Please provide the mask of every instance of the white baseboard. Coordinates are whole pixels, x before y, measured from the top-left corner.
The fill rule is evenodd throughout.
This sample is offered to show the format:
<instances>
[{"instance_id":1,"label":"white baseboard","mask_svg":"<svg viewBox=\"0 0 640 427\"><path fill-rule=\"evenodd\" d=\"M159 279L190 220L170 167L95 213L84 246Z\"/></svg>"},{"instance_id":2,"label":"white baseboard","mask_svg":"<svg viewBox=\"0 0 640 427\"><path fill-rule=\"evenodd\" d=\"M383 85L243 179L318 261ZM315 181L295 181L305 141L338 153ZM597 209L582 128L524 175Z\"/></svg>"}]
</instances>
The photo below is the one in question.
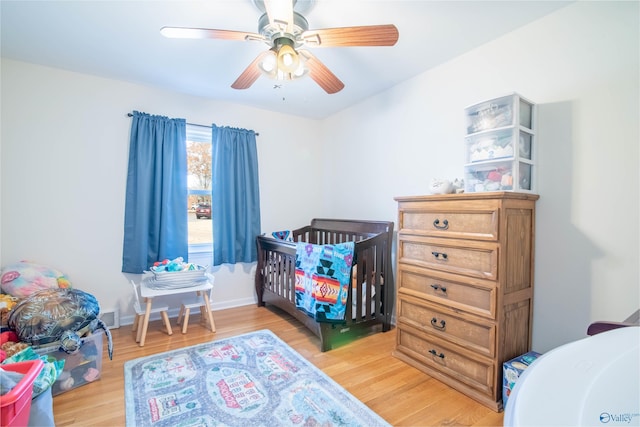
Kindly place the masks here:
<instances>
[{"instance_id":1,"label":"white baseboard","mask_svg":"<svg viewBox=\"0 0 640 427\"><path fill-rule=\"evenodd\" d=\"M214 302L212 305L212 309L213 311L232 308L249 305L257 305L257 300L254 296L249 298L245 298L227 301L222 302L218 303ZM176 314L177 316L177 311Z\"/></svg>"}]
</instances>

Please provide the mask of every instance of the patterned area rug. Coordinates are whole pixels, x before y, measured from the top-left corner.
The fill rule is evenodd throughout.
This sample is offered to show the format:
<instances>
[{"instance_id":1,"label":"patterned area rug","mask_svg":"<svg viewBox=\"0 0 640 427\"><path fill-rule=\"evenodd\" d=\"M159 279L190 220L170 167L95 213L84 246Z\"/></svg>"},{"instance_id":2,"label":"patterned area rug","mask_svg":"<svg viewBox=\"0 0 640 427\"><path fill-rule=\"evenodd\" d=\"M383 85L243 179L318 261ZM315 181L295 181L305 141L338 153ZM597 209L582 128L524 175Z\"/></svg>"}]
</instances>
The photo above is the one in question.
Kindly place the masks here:
<instances>
[{"instance_id":1,"label":"patterned area rug","mask_svg":"<svg viewBox=\"0 0 640 427\"><path fill-rule=\"evenodd\" d=\"M130 427L155 426L185 427L190 426L365 426L390 426L384 420L355 398L329 377L310 363L269 330L263 330L243 335L132 360L125 363L126 425Z\"/></svg>"}]
</instances>

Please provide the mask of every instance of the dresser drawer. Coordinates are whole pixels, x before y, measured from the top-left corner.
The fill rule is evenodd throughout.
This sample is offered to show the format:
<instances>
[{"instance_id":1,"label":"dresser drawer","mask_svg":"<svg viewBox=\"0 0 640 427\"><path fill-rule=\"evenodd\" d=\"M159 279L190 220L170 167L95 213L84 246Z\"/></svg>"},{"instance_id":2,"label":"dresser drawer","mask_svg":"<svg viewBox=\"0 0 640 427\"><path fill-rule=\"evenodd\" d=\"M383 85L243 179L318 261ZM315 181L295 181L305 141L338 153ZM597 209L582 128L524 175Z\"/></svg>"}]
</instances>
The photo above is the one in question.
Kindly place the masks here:
<instances>
[{"instance_id":1,"label":"dresser drawer","mask_svg":"<svg viewBox=\"0 0 640 427\"><path fill-rule=\"evenodd\" d=\"M397 330L398 343L396 351L403 353L419 363L467 385L489 396L495 396L493 381L495 366L492 361L472 354L468 355L456 348L456 346L437 339L410 327L406 326Z\"/></svg>"},{"instance_id":2,"label":"dresser drawer","mask_svg":"<svg viewBox=\"0 0 640 427\"><path fill-rule=\"evenodd\" d=\"M443 272L404 264L400 264L398 271L397 286L398 294L410 295L450 307L453 309L463 311L490 319L496 320L496 296L497 288L495 282L486 280L470 278L453 275Z\"/></svg>"},{"instance_id":3,"label":"dresser drawer","mask_svg":"<svg viewBox=\"0 0 640 427\"><path fill-rule=\"evenodd\" d=\"M399 324L407 324L428 334L433 335L492 358L495 354L495 324L487 321L475 321L471 318L464 318L458 315L452 310L425 302L419 299L400 295L398 302L397 317Z\"/></svg>"},{"instance_id":4,"label":"dresser drawer","mask_svg":"<svg viewBox=\"0 0 640 427\"><path fill-rule=\"evenodd\" d=\"M498 280L498 243L487 242L467 241L448 239L425 238L416 236L401 236L399 240L398 262L451 273L491 280Z\"/></svg>"},{"instance_id":5,"label":"dresser drawer","mask_svg":"<svg viewBox=\"0 0 640 427\"><path fill-rule=\"evenodd\" d=\"M401 202L399 209L399 233L441 237L493 241L498 241L499 221L498 222L499 211L498 204L492 201L474 200L464 203L449 201L430 202L427 206L424 202Z\"/></svg>"}]
</instances>

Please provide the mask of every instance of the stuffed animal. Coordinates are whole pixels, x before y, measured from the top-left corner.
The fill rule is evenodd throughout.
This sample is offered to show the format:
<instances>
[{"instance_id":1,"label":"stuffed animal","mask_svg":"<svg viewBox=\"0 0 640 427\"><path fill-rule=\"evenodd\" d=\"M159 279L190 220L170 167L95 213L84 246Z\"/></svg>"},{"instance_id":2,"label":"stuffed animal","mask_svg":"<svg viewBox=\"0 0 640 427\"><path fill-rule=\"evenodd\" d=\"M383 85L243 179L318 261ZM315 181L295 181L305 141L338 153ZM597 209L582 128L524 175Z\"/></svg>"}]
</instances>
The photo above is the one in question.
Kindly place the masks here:
<instances>
[{"instance_id":1,"label":"stuffed animal","mask_svg":"<svg viewBox=\"0 0 640 427\"><path fill-rule=\"evenodd\" d=\"M430 183L430 190L432 194L450 194L453 190L453 185L450 180L441 179L437 179L433 178Z\"/></svg>"},{"instance_id":2,"label":"stuffed animal","mask_svg":"<svg viewBox=\"0 0 640 427\"><path fill-rule=\"evenodd\" d=\"M5 294L0 294L0 308L6 308L7 310L8 311L12 309L17 303L19 299L13 296Z\"/></svg>"}]
</instances>

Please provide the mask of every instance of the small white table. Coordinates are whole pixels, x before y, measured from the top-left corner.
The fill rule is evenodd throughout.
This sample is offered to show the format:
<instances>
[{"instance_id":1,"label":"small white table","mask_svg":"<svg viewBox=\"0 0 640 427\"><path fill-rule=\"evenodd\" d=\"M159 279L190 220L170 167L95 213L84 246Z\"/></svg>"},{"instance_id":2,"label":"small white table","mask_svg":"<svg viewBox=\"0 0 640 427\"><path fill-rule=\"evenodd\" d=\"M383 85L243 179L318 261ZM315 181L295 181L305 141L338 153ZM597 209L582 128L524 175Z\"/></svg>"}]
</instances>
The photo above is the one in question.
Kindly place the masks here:
<instances>
[{"instance_id":1,"label":"small white table","mask_svg":"<svg viewBox=\"0 0 640 427\"><path fill-rule=\"evenodd\" d=\"M199 295L201 292L205 303L204 310L204 314L207 316L212 332L215 332L215 325L210 307L209 292L213 287L211 280L202 281L198 282L193 286L177 288L155 289L148 286L146 281L142 280L140 284L140 293L146 304L146 308L139 345L144 346L146 334L152 306L152 301L154 297L172 295L184 293L195 292Z\"/></svg>"}]
</instances>

